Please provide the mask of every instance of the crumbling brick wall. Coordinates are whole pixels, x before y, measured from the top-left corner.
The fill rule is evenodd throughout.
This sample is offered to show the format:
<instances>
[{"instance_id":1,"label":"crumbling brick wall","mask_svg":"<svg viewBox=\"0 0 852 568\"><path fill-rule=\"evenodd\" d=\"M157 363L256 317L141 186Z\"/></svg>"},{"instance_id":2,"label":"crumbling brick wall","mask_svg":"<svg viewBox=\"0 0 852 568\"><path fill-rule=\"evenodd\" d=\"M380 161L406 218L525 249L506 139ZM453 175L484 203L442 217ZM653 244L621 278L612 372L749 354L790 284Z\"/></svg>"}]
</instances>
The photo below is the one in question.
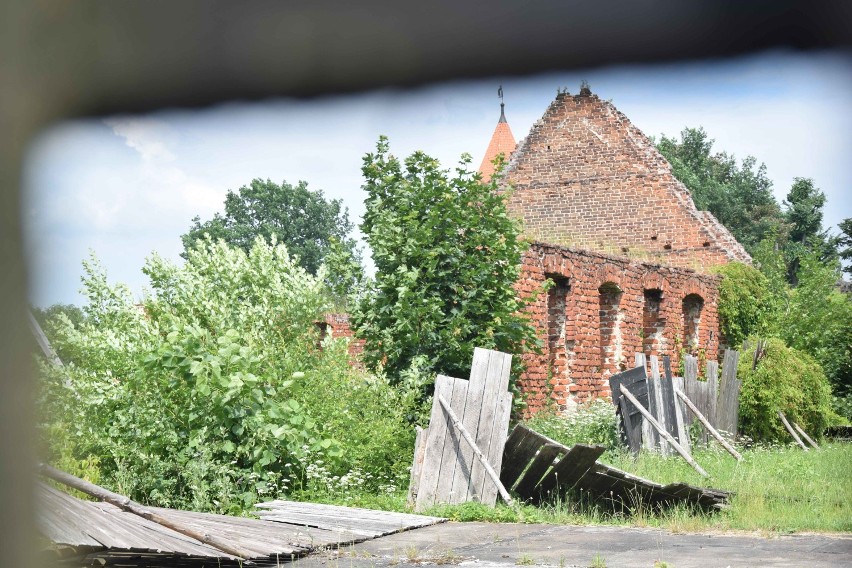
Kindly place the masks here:
<instances>
[{"instance_id":1,"label":"crumbling brick wall","mask_svg":"<svg viewBox=\"0 0 852 568\"><path fill-rule=\"evenodd\" d=\"M333 313L325 315L323 321L317 322L320 329L322 339L330 334L332 338L349 338L348 351L352 361L358 361L357 357L364 352L364 340L356 338L349 322L349 315L344 313Z\"/></svg>"},{"instance_id":2,"label":"crumbling brick wall","mask_svg":"<svg viewBox=\"0 0 852 568\"><path fill-rule=\"evenodd\" d=\"M561 409L601 396L609 396L608 376L632 366L635 352L671 356L673 367L677 369L685 338L694 338L693 351L708 359L717 359L719 346L717 303L719 277L700 273L690 269L634 261L621 257L535 242L524 255L521 276L516 285L518 292L525 295L541 289L549 277L556 284L546 293L541 293L529 310L542 342L542 354L525 354L526 372L519 380L519 387L526 398L529 412L540 410L551 400Z\"/></svg>"},{"instance_id":3,"label":"crumbling brick wall","mask_svg":"<svg viewBox=\"0 0 852 568\"><path fill-rule=\"evenodd\" d=\"M733 260L750 261L749 255L727 230L708 212L697 210L686 187L675 178L669 165L647 137L610 103L584 89L579 96L560 93L512 155L504 173L502 188L512 187L508 202L510 213L523 220L524 234L536 240L618 255L626 255L654 262L699 269Z\"/></svg>"}]
</instances>

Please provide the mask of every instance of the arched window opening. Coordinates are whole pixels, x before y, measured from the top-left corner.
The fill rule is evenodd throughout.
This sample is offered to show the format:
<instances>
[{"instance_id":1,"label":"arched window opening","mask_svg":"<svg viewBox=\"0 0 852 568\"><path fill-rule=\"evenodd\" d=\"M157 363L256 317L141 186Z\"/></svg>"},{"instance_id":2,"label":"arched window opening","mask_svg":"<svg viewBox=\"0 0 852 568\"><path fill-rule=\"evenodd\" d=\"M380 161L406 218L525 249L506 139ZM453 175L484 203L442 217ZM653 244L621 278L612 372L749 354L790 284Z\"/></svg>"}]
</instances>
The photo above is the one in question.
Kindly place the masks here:
<instances>
[{"instance_id":1,"label":"arched window opening","mask_svg":"<svg viewBox=\"0 0 852 568\"><path fill-rule=\"evenodd\" d=\"M545 276L553 281L553 286L547 293L547 353L548 365L552 378L567 381L569 365L574 354L574 343L573 338L569 339L566 327L568 320L568 296L572 290L568 278L559 274L545 274Z\"/></svg>"},{"instance_id":2,"label":"arched window opening","mask_svg":"<svg viewBox=\"0 0 852 568\"><path fill-rule=\"evenodd\" d=\"M600 371L604 379L622 370L625 365L621 325L623 318L623 313L620 306L622 291L615 283L607 282L599 287L599 309L600 349Z\"/></svg>"},{"instance_id":3,"label":"arched window opening","mask_svg":"<svg viewBox=\"0 0 852 568\"><path fill-rule=\"evenodd\" d=\"M684 298L682 306L683 320L683 347L688 354L697 355L699 346L699 333L701 317L703 309L704 301L702 297L696 294L689 294Z\"/></svg>"},{"instance_id":4,"label":"arched window opening","mask_svg":"<svg viewBox=\"0 0 852 568\"><path fill-rule=\"evenodd\" d=\"M643 317L643 351L647 357L654 355L661 356L663 349L665 321L661 314L662 292L660 289L645 289L644 294Z\"/></svg>"}]
</instances>

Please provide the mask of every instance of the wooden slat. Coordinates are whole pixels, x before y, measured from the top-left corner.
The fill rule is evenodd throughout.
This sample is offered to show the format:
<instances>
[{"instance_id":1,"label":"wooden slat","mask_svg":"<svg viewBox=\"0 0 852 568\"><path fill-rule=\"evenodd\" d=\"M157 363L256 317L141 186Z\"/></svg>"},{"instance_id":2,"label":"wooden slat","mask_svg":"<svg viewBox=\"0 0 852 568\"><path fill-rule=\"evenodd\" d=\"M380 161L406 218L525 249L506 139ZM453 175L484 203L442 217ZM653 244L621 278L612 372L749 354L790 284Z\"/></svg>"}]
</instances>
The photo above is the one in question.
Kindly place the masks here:
<instances>
[{"instance_id":1,"label":"wooden slat","mask_svg":"<svg viewBox=\"0 0 852 568\"><path fill-rule=\"evenodd\" d=\"M547 441L523 424L518 424L514 429L511 437L512 445L507 444L504 454L501 481L507 489L512 489L519 479L524 470L540 449Z\"/></svg>"},{"instance_id":2,"label":"wooden slat","mask_svg":"<svg viewBox=\"0 0 852 568\"><path fill-rule=\"evenodd\" d=\"M621 388L628 387L647 407L648 401L648 393L645 366L640 366L611 376L609 380L613 400L618 406L618 411L622 436L633 454L638 453L642 444L642 416L631 406L623 403L620 396Z\"/></svg>"},{"instance_id":3,"label":"wooden slat","mask_svg":"<svg viewBox=\"0 0 852 568\"><path fill-rule=\"evenodd\" d=\"M672 378L671 363L669 356L663 356L664 379L660 380L660 390L662 397L662 407L665 419L664 423L661 424L667 433L677 440L678 438L677 425L675 411L675 403Z\"/></svg>"},{"instance_id":4,"label":"wooden slat","mask_svg":"<svg viewBox=\"0 0 852 568\"><path fill-rule=\"evenodd\" d=\"M460 433L454 428L448 428L446 441L441 459L441 472L436 490L436 502L449 503L455 503L464 502L467 491L466 485L461 485L454 490L453 483L455 479L467 479L470 475L471 468L475 460L468 444L463 441ZM453 389L452 399L446 398L452 408L461 416L464 412L470 385L469 381L456 380ZM457 496L454 491L458 491L461 495Z\"/></svg>"},{"instance_id":5,"label":"wooden slat","mask_svg":"<svg viewBox=\"0 0 852 568\"><path fill-rule=\"evenodd\" d=\"M684 403L675 395L675 418L678 436L677 437L681 445L687 452L691 452L691 447L688 427L688 423L685 418L686 412ZM672 381L672 385L675 391L683 388L684 378L678 377L673 377Z\"/></svg>"},{"instance_id":6,"label":"wooden slat","mask_svg":"<svg viewBox=\"0 0 852 568\"><path fill-rule=\"evenodd\" d=\"M416 435L414 456L410 476L410 480L407 501L408 505L412 507L415 505L417 494L419 491L420 479L422 472L426 446L426 440L428 436L428 427L424 429L416 425L415 429Z\"/></svg>"},{"instance_id":7,"label":"wooden slat","mask_svg":"<svg viewBox=\"0 0 852 568\"><path fill-rule=\"evenodd\" d=\"M661 378L660 379L659 361L657 356L651 355L650 360L651 375L649 378L649 397L654 396L654 409L652 414L664 428L667 428L666 423L666 415L664 410L662 389L660 384ZM663 456L670 455L671 450L665 439L660 436L658 432L654 428L655 439Z\"/></svg>"},{"instance_id":8,"label":"wooden slat","mask_svg":"<svg viewBox=\"0 0 852 568\"><path fill-rule=\"evenodd\" d=\"M502 466L503 450L505 446L511 415L512 401L512 394L507 391L500 394L495 412L495 417L494 424L492 428L493 433L487 456L489 462L496 472L500 472ZM488 503L495 502L499 489L496 484L490 480L486 480L482 492L482 498L484 503Z\"/></svg>"},{"instance_id":9,"label":"wooden slat","mask_svg":"<svg viewBox=\"0 0 852 568\"><path fill-rule=\"evenodd\" d=\"M716 424L717 429L726 432L732 436L736 436L737 432L739 400L739 395L741 383L737 377L737 369L739 358L739 352L731 350L726 350L723 361L721 379L719 385Z\"/></svg>"},{"instance_id":10,"label":"wooden slat","mask_svg":"<svg viewBox=\"0 0 852 568\"><path fill-rule=\"evenodd\" d=\"M429 435L427 439L419 490L416 502L415 511L422 511L435 504L436 500L438 483L441 472L441 461L448 432L449 422L438 401L438 394L451 400L455 379L440 374L436 380L429 427Z\"/></svg>"},{"instance_id":11,"label":"wooden slat","mask_svg":"<svg viewBox=\"0 0 852 568\"><path fill-rule=\"evenodd\" d=\"M602 446L592 446L577 444L570 448L567 452L544 478L539 483L537 494L545 497L556 489L560 492L570 491L595 463L598 458L606 449Z\"/></svg>"},{"instance_id":12,"label":"wooden slat","mask_svg":"<svg viewBox=\"0 0 852 568\"><path fill-rule=\"evenodd\" d=\"M511 364L511 356L497 351L474 348L474 363L479 358L484 358L488 361L485 376L471 374L470 383L470 392L482 393L481 411L475 431L470 431L474 437L478 448L490 448L496 411L500 397L508 388L509 376ZM466 500L475 500L492 506L496 501L487 502L483 500L483 490L487 476L481 463L474 461L471 467L470 481ZM474 398L469 403L477 404Z\"/></svg>"},{"instance_id":13,"label":"wooden slat","mask_svg":"<svg viewBox=\"0 0 852 568\"><path fill-rule=\"evenodd\" d=\"M548 443L541 447L538 453L535 457L518 483L515 490L520 496L531 496L539 482L545 474L552 466L556 457L566 450L563 445L551 443Z\"/></svg>"}]
</instances>

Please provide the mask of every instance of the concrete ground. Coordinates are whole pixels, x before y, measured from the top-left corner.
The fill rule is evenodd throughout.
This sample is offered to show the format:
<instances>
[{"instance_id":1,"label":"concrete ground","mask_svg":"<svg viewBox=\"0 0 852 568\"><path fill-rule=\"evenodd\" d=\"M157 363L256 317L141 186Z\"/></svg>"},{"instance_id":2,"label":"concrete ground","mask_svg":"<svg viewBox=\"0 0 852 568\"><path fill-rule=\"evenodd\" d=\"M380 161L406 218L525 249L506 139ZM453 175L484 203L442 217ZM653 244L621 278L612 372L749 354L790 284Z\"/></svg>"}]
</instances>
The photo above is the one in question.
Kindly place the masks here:
<instances>
[{"instance_id":1,"label":"concrete ground","mask_svg":"<svg viewBox=\"0 0 852 568\"><path fill-rule=\"evenodd\" d=\"M766 537L737 534L674 534L663 530L615 527L588 527L522 524L445 523L389 536L332 551L320 552L294 562L298 568L356 568L398 566L455 565L475 567L532 566L615 568L677 568L748 567L755 566L829 568L852 565L852 535L797 535Z\"/></svg>"}]
</instances>

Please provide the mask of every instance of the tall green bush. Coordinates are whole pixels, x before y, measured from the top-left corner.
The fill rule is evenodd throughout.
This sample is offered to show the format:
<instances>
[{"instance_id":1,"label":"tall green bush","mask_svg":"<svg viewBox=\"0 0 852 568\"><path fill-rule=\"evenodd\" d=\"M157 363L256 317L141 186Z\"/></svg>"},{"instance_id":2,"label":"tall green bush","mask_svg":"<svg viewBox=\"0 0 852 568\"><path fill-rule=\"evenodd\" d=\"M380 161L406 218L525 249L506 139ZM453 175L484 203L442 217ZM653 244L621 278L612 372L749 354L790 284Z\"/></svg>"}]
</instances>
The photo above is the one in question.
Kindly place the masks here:
<instances>
[{"instance_id":1,"label":"tall green bush","mask_svg":"<svg viewBox=\"0 0 852 568\"><path fill-rule=\"evenodd\" d=\"M505 197L497 191L496 180L485 185L470 167L470 156L464 156L454 172L442 169L438 161L418 151L402 162L390 154L387 140L382 136L375 152L365 156L363 170L367 195L366 210L361 228L372 250L377 273L353 315L356 332L366 340L365 360L373 368L385 367L390 377L398 377L418 359L424 372L466 377L475 346L518 354L537 345L536 331L523 311L528 299L520 298L513 287L519 276L521 256L526 246L519 240L519 226L506 212Z\"/></svg>"},{"instance_id":2,"label":"tall green bush","mask_svg":"<svg viewBox=\"0 0 852 568\"><path fill-rule=\"evenodd\" d=\"M44 366L42 427L49 461L89 473L94 468L102 483L144 502L202 510L239 511L259 500L325 486L354 471L365 485L391 484L404 477L413 438L406 420L416 396L408 388L392 388L383 378L369 376L350 367L345 343L327 338L321 345L316 324L327 302L322 269L315 277L296 264L283 245L269 244L259 237L248 253L222 242L200 241L181 267L154 255L143 268L151 283L151 293L138 305L124 286L109 284L104 272L95 261L85 264L86 318L75 328L68 320L58 329L59 343L71 355L66 375Z\"/></svg>"},{"instance_id":3,"label":"tall green bush","mask_svg":"<svg viewBox=\"0 0 852 568\"><path fill-rule=\"evenodd\" d=\"M723 277L719 287L718 311L722 333L727 343L735 348L739 347L746 338L752 335L765 335L771 327L774 315L773 308L774 306L766 277L757 268L738 262L732 262L716 269Z\"/></svg>"},{"instance_id":4,"label":"tall green bush","mask_svg":"<svg viewBox=\"0 0 852 568\"><path fill-rule=\"evenodd\" d=\"M821 366L811 357L805 353L787 346L780 339L772 338L765 343L765 352L753 369L754 354L758 343L752 340L750 347L741 354L738 375L742 382L740 398L740 429L742 433L758 441L789 441L790 438L778 416L779 411L783 412L789 420L795 421L807 431L818 437L836 417L831 408L831 388Z\"/></svg>"}]
</instances>

